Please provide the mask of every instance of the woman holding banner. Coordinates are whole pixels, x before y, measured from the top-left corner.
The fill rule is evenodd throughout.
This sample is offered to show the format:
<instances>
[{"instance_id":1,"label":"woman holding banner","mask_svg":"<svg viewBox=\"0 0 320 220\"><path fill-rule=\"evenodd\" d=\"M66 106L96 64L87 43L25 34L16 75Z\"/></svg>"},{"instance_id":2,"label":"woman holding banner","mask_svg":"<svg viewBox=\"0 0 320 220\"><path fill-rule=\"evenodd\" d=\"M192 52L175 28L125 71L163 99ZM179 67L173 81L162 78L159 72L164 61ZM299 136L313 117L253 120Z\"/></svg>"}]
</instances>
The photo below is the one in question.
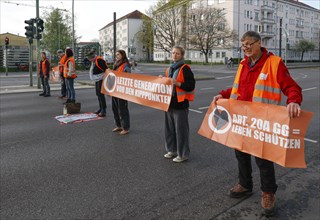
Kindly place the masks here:
<instances>
[{"instance_id":1,"label":"woman holding banner","mask_svg":"<svg viewBox=\"0 0 320 220\"><path fill-rule=\"evenodd\" d=\"M219 98L228 98L238 100L253 102L260 102L269 104L280 105L281 101L281 91L287 96L287 107L288 115L291 119L300 115L300 105L302 101L302 94L301 89L297 83L291 77L287 68L280 57L274 55L261 46L261 38L259 34L253 31L248 31L242 36L241 41L242 45L241 47L246 57L240 63L234 82L233 87L220 93L212 99L216 103ZM261 158L255 157L256 164L259 167L261 184L262 196L261 202L263 215L270 216L274 214L277 186L275 178L275 172L273 162ZM251 195L253 186L252 176L251 155L237 150L235 150L236 157L238 162L239 178L239 182L230 190L229 195L232 198L243 198Z\"/></svg>"},{"instance_id":2,"label":"woman holding banner","mask_svg":"<svg viewBox=\"0 0 320 220\"><path fill-rule=\"evenodd\" d=\"M195 81L193 72L191 70L189 65L184 63L184 56L185 52L184 48L178 46L174 46L172 50L172 59L173 63L171 65L166 71L166 77L172 78L174 87L173 88L172 96L168 112L165 113L165 148L167 152L164 157L169 159L174 158L173 161L179 163L188 160L189 155L190 151L189 146L189 122L188 124L189 101L194 101L194 95Z\"/></svg>"},{"instance_id":3,"label":"woman holding banner","mask_svg":"<svg viewBox=\"0 0 320 220\"><path fill-rule=\"evenodd\" d=\"M128 106L128 101L116 97L112 97L112 108L114 116L114 118L116 126L112 131L113 132L119 132L120 135L125 135L129 133L130 125L130 120ZM131 68L128 59L124 50L118 50L116 53L116 60L113 69L121 73L122 72L131 72Z\"/></svg>"}]
</instances>

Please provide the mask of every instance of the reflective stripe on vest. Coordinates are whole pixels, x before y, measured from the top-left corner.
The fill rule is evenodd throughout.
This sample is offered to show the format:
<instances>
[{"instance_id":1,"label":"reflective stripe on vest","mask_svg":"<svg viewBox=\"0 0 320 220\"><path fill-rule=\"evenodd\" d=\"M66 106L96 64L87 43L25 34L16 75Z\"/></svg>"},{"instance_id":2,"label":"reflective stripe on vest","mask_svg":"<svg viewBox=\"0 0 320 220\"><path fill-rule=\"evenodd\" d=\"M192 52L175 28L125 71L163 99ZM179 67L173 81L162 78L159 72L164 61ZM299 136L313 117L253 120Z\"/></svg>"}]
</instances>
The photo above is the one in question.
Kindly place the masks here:
<instances>
[{"instance_id":1,"label":"reflective stripe on vest","mask_svg":"<svg viewBox=\"0 0 320 220\"><path fill-rule=\"evenodd\" d=\"M44 59L41 63L42 64L41 67L42 73L44 76L47 75L47 70L46 65L47 59ZM39 61L38 68L38 72L40 75L40 62Z\"/></svg>"},{"instance_id":2,"label":"reflective stripe on vest","mask_svg":"<svg viewBox=\"0 0 320 220\"><path fill-rule=\"evenodd\" d=\"M273 55L270 55L266 60L258 77L254 89L252 101L255 102L259 102L278 105L281 103L281 90L280 86L277 82L277 75L279 63L281 62L281 58ZM238 99L239 95L238 90L238 85L243 65L240 63L236 76L231 93L230 98L233 99Z\"/></svg>"},{"instance_id":3,"label":"reflective stripe on vest","mask_svg":"<svg viewBox=\"0 0 320 220\"><path fill-rule=\"evenodd\" d=\"M194 90L192 91L186 91L176 86L175 85L177 96L177 98L178 102L182 102L186 99L190 101L193 101L194 99ZM183 64L179 69L179 70L180 71L176 70L173 76L174 78L172 79L175 79L175 77L178 82L184 82L183 69L186 66L191 67L187 64ZM166 77L168 77L169 72L169 68L167 68L166 73ZM178 71L178 74L176 74L176 71Z\"/></svg>"},{"instance_id":4,"label":"reflective stripe on vest","mask_svg":"<svg viewBox=\"0 0 320 220\"><path fill-rule=\"evenodd\" d=\"M68 58L64 64L64 77L69 78L76 78L77 76L75 72L75 62L73 57L70 57L69 60ZM69 61L72 62L74 68L73 72L71 76L68 76L69 69L68 65Z\"/></svg>"}]
</instances>

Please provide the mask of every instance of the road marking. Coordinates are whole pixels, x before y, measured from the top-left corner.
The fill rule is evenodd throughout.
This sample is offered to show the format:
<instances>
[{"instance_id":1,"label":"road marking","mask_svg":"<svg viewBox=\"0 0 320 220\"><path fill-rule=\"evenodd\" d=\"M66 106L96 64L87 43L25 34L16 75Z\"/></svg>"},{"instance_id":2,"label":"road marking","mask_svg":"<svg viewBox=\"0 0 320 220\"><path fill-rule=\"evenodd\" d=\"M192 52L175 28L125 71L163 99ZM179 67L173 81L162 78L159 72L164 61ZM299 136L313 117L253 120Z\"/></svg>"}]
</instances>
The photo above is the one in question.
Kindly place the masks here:
<instances>
[{"instance_id":1,"label":"road marking","mask_svg":"<svg viewBox=\"0 0 320 220\"><path fill-rule=\"evenodd\" d=\"M312 143L318 143L318 141L306 138L304 138L304 140Z\"/></svg>"},{"instance_id":2,"label":"road marking","mask_svg":"<svg viewBox=\"0 0 320 220\"><path fill-rule=\"evenodd\" d=\"M207 107L201 107L197 109L201 110L208 109L210 106L205 106Z\"/></svg>"},{"instance_id":3,"label":"road marking","mask_svg":"<svg viewBox=\"0 0 320 220\"><path fill-rule=\"evenodd\" d=\"M307 91L317 89L317 87L314 87L310 88L302 89L302 91Z\"/></svg>"},{"instance_id":4,"label":"road marking","mask_svg":"<svg viewBox=\"0 0 320 220\"><path fill-rule=\"evenodd\" d=\"M197 110L191 109L189 109L190 111L195 112L200 114L204 113L202 112Z\"/></svg>"},{"instance_id":5,"label":"road marking","mask_svg":"<svg viewBox=\"0 0 320 220\"><path fill-rule=\"evenodd\" d=\"M215 79L225 79L235 77L233 76L227 76L223 77L218 77Z\"/></svg>"},{"instance_id":6,"label":"road marking","mask_svg":"<svg viewBox=\"0 0 320 220\"><path fill-rule=\"evenodd\" d=\"M199 90L210 90L215 88L213 87L210 87L206 88L202 88Z\"/></svg>"}]
</instances>

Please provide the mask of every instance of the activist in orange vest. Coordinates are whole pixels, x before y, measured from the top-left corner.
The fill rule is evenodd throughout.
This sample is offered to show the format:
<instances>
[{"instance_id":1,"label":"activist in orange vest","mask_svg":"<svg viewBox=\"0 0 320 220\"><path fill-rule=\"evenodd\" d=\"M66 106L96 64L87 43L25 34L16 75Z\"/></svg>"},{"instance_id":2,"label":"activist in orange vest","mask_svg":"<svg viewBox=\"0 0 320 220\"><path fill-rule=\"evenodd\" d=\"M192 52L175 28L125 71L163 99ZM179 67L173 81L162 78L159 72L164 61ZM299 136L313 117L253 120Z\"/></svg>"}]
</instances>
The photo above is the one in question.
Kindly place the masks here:
<instances>
[{"instance_id":1,"label":"activist in orange vest","mask_svg":"<svg viewBox=\"0 0 320 220\"><path fill-rule=\"evenodd\" d=\"M38 73L40 77L43 90L43 92L38 96L50 97L50 87L49 83L50 73L50 64L46 57L46 53L45 52L41 52L41 60L38 65Z\"/></svg>"},{"instance_id":2,"label":"activist in orange vest","mask_svg":"<svg viewBox=\"0 0 320 220\"><path fill-rule=\"evenodd\" d=\"M115 123L116 127L111 131L114 132L119 132L120 135L125 135L129 133L130 125L130 119L128 107L128 101L116 97L112 97L112 109L114 116ZM131 73L131 67L128 60L126 53L124 50L118 50L116 53L116 60L113 69L119 72L126 72Z\"/></svg>"},{"instance_id":3,"label":"activist in orange vest","mask_svg":"<svg viewBox=\"0 0 320 220\"><path fill-rule=\"evenodd\" d=\"M101 91L102 86L103 84L103 80L104 72L108 69L106 61L101 57L96 55L96 51L92 50L87 55L88 60L91 62L91 66L89 72L90 79L95 82L95 86L96 94L98 98L99 105L99 109L94 113L101 117L105 117L106 115L106 108L107 108L106 104L106 100L104 95Z\"/></svg>"},{"instance_id":4,"label":"activist in orange vest","mask_svg":"<svg viewBox=\"0 0 320 220\"><path fill-rule=\"evenodd\" d=\"M166 77L172 78L174 86L173 89L172 96L168 112L165 112L165 150L168 152L163 156L169 159L173 158L173 162L179 163L188 160L190 152L189 143L189 122L188 118L189 106L189 101L194 101L194 94L195 82L194 75L189 65L184 63L184 56L185 52L184 48L178 46L174 46L172 50L172 59L173 63L166 71Z\"/></svg>"},{"instance_id":5,"label":"activist in orange vest","mask_svg":"<svg viewBox=\"0 0 320 220\"><path fill-rule=\"evenodd\" d=\"M66 84L64 74L64 64L66 61L66 54L62 51L64 50L59 49L57 52L57 56L61 59L60 60L58 64L60 76L61 88L61 96L58 98L62 99L66 97Z\"/></svg>"},{"instance_id":6,"label":"activist in orange vest","mask_svg":"<svg viewBox=\"0 0 320 220\"><path fill-rule=\"evenodd\" d=\"M64 103L75 103L75 98L74 79L77 77L75 67L75 61L73 57L73 51L69 48L67 48L66 51L66 61L64 64L64 76L66 81L67 97L67 101Z\"/></svg>"},{"instance_id":7,"label":"activist in orange vest","mask_svg":"<svg viewBox=\"0 0 320 220\"><path fill-rule=\"evenodd\" d=\"M300 105L302 101L302 91L298 84L293 80L281 58L274 55L261 46L261 38L259 34L253 31L248 31L242 36L241 41L242 45L241 47L245 55L239 66L234 82L233 87L225 91L221 91L220 94L213 98L214 103L221 98L227 98L245 101L256 102L260 102L270 104L279 105L281 101L281 91L287 96L287 104L288 116L291 118L298 117L300 113ZM256 163L260 171L260 175L262 195L261 204L263 209L262 214L271 217L274 213L276 197L275 196L277 189L274 166L273 162L256 157L255 158ZM233 198L240 198L252 195L253 183L252 178L251 155L235 150L236 157L238 161L239 181L229 192L229 196Z\"/></svg>"}]
</instances>

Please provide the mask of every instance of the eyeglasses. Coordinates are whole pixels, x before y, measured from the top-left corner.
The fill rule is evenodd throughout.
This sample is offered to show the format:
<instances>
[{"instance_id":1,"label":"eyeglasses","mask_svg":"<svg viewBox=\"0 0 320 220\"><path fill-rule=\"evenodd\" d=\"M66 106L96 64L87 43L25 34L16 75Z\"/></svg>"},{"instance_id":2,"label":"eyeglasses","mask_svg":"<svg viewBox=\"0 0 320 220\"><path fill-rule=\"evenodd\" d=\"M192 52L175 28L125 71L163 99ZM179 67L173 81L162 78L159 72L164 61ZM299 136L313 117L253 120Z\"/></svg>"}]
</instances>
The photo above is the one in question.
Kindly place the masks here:
<instances>
[{"instance_id":1,"label":"eyeglasses","mask_svg":"<svg viewBox=\"0 0 320 220\"><path fill-rule=\"evenodd\" d=\"M243 49L247 49L251 48L252 45L259 41L260 40L257 40L253 42L254 43L243 45L242 43L241 48Z\"/></svg>"}]
</instances>

